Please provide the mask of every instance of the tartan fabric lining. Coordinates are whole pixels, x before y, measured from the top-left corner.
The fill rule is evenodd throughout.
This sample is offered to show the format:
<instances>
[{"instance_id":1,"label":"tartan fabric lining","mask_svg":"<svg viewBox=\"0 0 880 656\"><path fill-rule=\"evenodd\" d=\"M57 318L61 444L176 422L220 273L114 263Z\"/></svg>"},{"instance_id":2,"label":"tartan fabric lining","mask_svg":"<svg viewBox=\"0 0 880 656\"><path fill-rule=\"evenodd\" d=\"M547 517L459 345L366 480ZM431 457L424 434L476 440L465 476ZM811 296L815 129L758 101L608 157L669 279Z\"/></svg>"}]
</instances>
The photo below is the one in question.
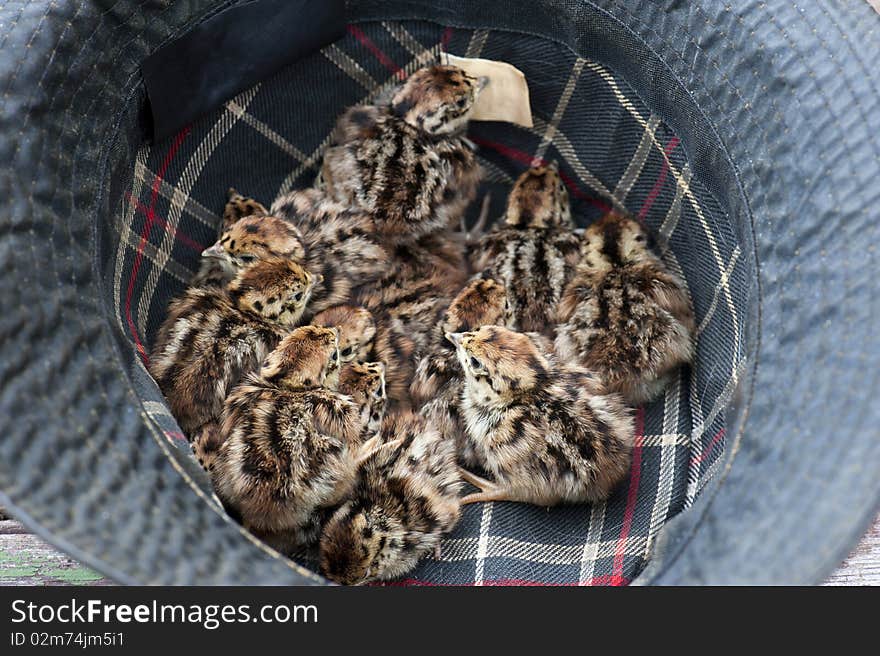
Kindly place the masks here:
<instances>
[{"instance_id":1,"label":"tartan fabric lining","mask_svg":"<svg viewBox=\"0 0 880 656\"><path fill-rule=\"evenodd\" d=\"M149 379L144 368L149 347L172 297L181 291L197 266L200 251L214 242L228 185L269 204L279 193L311 184L336 115L346 106L368 100L445 51L508 61L523 70L529 82L535 126L530 130L499 123L474 123L470 132L486 174L485 190L492 193L492 216L500 216L507 191L518 173L535 162L556 159L572 197L574 216L585 226L612 207L626 208L659 233L663 256L688 282L698 322L696 366L680 373L663 398L640 410L631 476L605 503L547 509L509 503L467 505L460 524L444 543L440 560L427 559L400 584L449 585L624 585L637 576L649 556L652 540L665 521L690 506L717 469L724 446L724 411L745 368L743 316L748 284L735 234L719 204L692 175L678 139L613 72L553 42L511 32L455 29L425 22L367 23L351 25L345 38L228 101L223 109L199 120L168 141L142 147L134 163L131 185L115 215L115 248L101 254L113 282L107 286L122 348L136 378ZM148 416L186 458L190 451L155 384L141 386Z\"/></svg>"}]
</instances>

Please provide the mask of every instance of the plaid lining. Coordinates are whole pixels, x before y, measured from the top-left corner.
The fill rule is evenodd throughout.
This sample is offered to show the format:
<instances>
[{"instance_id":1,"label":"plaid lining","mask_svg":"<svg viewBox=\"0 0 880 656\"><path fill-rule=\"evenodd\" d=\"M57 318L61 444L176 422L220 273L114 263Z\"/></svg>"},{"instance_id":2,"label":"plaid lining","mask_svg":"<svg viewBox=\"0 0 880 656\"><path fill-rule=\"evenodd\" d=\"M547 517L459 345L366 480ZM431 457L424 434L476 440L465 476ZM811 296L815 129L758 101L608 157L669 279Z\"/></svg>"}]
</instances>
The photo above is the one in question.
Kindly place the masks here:
<instances>
[{"instance_id":1,"label":"plaid lining","mask_svg":"<svg viewBox=\"0 0 880 656\"><path fill-rule=\"evenodd\" d=\"M114 228L117 246L102 255L114 279L107 302L115 311L120 342L136 377L142 378L149 348L171 298L182 290L197 266L199 251L214 242L227 188L231 185L267 204L281 192L311 184L336 116L348 105L366 101L445 51L508 61L522 69L529 81L535 127L529 130L501 123L474 123L470 131L486 173L485 190L491 190L493 216L500 215L512 180L530 164L556 159L572 196L574 216L585 226L612 207L625 208L658 232L664 259L688 281L698 322L697 365L682 372L661 399L638 411L638 429L630 478L604 503L547 509L508 503L467 505L460 524L444 543L440 560L427 559L400 584L447 585L625 585L638 575L649 556L652 540L665 521L690 505L714 473L724 446L724 410L745 367L744 330L738 311L746 305L748 283L734 231L717 202L692 175L677 138L613 72L550 41L511 32L455 29L425 22L369 23L350 25L346 37L227 102L224 108L184 129L170 140L140 149L130 187L123 196ZM154 384L143 393L148 416L183 454L190 450Z\"/></svg>"}]
</instances>

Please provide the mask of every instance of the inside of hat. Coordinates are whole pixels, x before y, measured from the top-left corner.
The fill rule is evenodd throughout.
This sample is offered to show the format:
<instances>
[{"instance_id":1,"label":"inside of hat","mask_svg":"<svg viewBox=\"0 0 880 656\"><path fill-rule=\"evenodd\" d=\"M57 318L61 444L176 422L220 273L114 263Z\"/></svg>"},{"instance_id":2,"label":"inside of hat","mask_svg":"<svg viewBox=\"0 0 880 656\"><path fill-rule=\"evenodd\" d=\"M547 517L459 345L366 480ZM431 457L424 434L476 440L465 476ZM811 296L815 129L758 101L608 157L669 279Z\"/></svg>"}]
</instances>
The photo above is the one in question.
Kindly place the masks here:
<instances>
[{"instance_id":1,"label":"inside of hat","mask_svg":"<svg viewBox=\"0 0 880 656\"><path fill-rule=\"evenodd\" d=\"M679 372L660 399L639 409L631 475L604 503L541 508L512 502L465 505L461 521L444 542L439 559L427 558L402 583L421 584L628 584L644 569L655 536L667 520L688 508L717 471L725 440L725 412L745 364L745 325L749 276L741 261L742 246L728 215L692 170L678 136L644 103L623 77L601 63L580 57L562 42L501 30L461 28L426 21L352 22L343 38L234 97L221 108L159 142L141 144L122 185L108 235L100 241L106 303L114 318L119 344L149 414L181 458L191 458L190 449L146 369L148 354L171 299L182 291L197 268L201 251L214 242L229 186L268 205L280 194L312 184L336 117L349 105L368 102L444 52L509 62L521 70L528 81L534 125L531 129L500 122L473 122L469 130L486 177L480 193L491 192L491 218L499 217L512 182L535 161L556 161L571 195L574 220L583 228L613 208L623 208L654 230L663 260L686 280L698 321L695 364Z\"/></svg>"}]
</instances>

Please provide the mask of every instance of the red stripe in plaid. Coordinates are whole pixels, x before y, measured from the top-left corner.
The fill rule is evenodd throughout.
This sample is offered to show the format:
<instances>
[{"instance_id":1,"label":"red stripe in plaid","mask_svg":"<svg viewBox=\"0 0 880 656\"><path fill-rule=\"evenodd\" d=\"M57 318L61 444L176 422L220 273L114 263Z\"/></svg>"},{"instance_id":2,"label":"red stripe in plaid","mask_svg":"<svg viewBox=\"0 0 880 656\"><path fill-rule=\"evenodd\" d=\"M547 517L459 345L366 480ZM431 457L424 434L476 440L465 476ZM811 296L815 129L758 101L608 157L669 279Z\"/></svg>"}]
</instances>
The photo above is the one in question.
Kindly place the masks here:
<instances>
[{"instance_id":1,"label":"red stripe in plaid","mask_svg":"<svg viewBox=\"0 0 880 656\"><path fill-rule=\"evenodd\" d=\"M627 539L632 523L637 498L641 472L641 461L644 438L644 407L638 409L636 416L636 422L630 478L630 484L623 522L614 560L612 578L618 578L624 580L622 576ZM665 157L658 178L638 214L638 219L643 220L658 196L668 174L668 161ZM666 146L665 151L667 158L679 143L678 137L673 137Z\"/></svg>"},{"instance_id":2,"label":"red stripe in plaid","mask_svg":"<svg viewBox=\"0 0 880 656\"><path fill-rule=\"evenodd\" d=\"M208 247L196 241L178 229L173 229L175 240L200 253ZM141 201L133 197L127 190L125 194L127 200L135 202L137 210L147 217L151 215L148 207L144 205ZM166 221L154 213L151 218L160 225L160 226L167 231L171 228Z\"/></svg>"},{"instance_id":3,"label":"red stripe in plaid","mask_svg":"<svg viewBox=\"0 0 880 656\"><path fill-rule=\"evenodd\" d=\"M680 141L678 137L672 137L664 150L667 157L664 158L658 178L654 186L649 193L643 205L638 214L638 219L643 222L658 196L667 177L669 169L668 161L668 157L677 146Z\"/></svg>"},{"instance_id":4,"label":"red stripe in plaid","mask_svg":"<svg viewBox=\"0 0 880 656\"><path fill-rule=\"evenodd\" d=\"M626 549L627 539L632 523L633 516L638 495L638 490L641 472L641 461L644 431L644 408L639 408L636 415L635 437L633 449L629 491L620 535L617 546L614 560L612 577L624 581L622 574ZM616 585L626 584L622 582Z\"/></svg>"},{"instance_id":5,"label":"red stripe in plaid","mask_svg":"<svg viewBox=\"0 0 880 656\"><path fill-rule=\"evenodd\" d=\"M481 146L492 149L511 160L518 161L528 166L532 166L534 161L534 157L528 153L506 145L484 139L479 137L471 136L471 140L475 143ZM611 211L612 208L607 204L583 191L578 187L576 182L564 173L560 171L560 176L566 185L574 195L605 212ZM542 166L547 165L550 161L540 157L538 163Z\"/></svg>"},{"instance_id":6,"label":"red stripe in plaid","mask_svg":"<svg viewBox=\"0 0 880 656\"><path fill-rule=\"evenodd\" d=\"M700 455L693 457L690 461L690 466L698 465L710 455L715 445L725 436L725 430L723 427L713 438L710 443Z\"/></svg>"},{"instance_id":7,"label":"red stripe in plaid","mask_svg":"<svg viewBox=\"0 0 880 656\"><path fill-rule=\"evenodd\" d=\"M348 32L353 36L377 58L385 67L394 72L397 77L402 80L406 79L406 74L404 70L398 66L362 31L354 25L349 25L347 28Z\"/></svg>"},{"instance_id":8,"label":"red stripe in plaid","mask_svg":"<svg viewBox=\"0 0 880 656\"><path fill-rule=\"evenodd\" d=\"M579 583L579 585L588 586L627 586L631 580L618 574L613 574L611 575L601 575Z\"/></svg>"},{"instance_id":9,"label":"red stripe in plaid","mask_svg":"<svg viewBox=\"0 0 880 656\"><path fill-rule=\"evenodd\" d=\"M483 581L482 585L487 586L503 587L505 586L564 587L574 586L578 583L549 583L538 581L522 579L489 579ZM408 578L395 581L374 583L370 585L377 587L394 587L411 586L434 587L445 587L468 586L473 585L473 582L465 583L436 583L414 578Z\"/></svg>"},{"instance_id":10,"label":"red stripe in plaid","mask_svg":"<svg viewBox=\"0 0 880 656\"><path fill-rule=\"evenodd\" d=\"M142 231L137 253L130 277L126 295L125 306L126 320L135 343L137 350L146 365L149 361L144 347L140 340L138 332L131 315L131 302L135 283L143 258L144 248L148 240L156 218L155 209L160 185L166 171L184 139L190 131L190 126L187 126L175 137L156 175L151 194L150 205L147 209L145 225Z\"/></svg>"}]
</instances>

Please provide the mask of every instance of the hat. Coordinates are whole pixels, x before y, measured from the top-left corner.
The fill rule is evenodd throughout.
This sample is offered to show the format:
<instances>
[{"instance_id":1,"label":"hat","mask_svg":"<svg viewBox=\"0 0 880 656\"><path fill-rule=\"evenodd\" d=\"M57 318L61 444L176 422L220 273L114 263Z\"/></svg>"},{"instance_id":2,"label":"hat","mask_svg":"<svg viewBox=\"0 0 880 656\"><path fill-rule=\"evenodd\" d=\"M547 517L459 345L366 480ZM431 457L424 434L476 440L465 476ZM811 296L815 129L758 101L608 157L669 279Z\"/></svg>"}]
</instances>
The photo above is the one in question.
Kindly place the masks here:
<instances>
[{"instance_id":1,"label":"hat","mask_svg":"<svg viewBox=\"0 0 880 656\"><path fill-rule=\"evenodd\" d=\"M880 405L874 401L880 352L875 336L880 134L880 19L868 3L794 2L733 3L710 0L662 4L643 0L501 2L496 0L370 1L347 4L341 37L264 76L209 102L212 89L180 87L183 104L203 112L158 141L145 81L158 74L143 63L184 36L229 43L271 28L244 3L179 2L160 8L122 0L109 9L33 2L0 8L0 77L8 93L0 100L0 299L1 380L0 503L42 538L118 582L177 584L319 584L309 554L290 561L252 537L222 511L145 365L169 301L186 286L202 250L214 241L230 185L268 205L282 192L311 184L336 116L347 106L380 98L413 71L447 53L505 61L525 72L534 120L532 129L488 121L470 127L497 217L513 179L533 162L557 160L581 227L612 209L628 211L652 229L664 260L686 279L697 315L697 357L657 401L639 409L631 474L606 503L552 508L505 503L468 505L437 559L426 559L404 584L620 584L818 583L839 563L873 519L880 503ZM213 22L232 6L243 37L225 33Z\"/></svg>"}]
</instances>

